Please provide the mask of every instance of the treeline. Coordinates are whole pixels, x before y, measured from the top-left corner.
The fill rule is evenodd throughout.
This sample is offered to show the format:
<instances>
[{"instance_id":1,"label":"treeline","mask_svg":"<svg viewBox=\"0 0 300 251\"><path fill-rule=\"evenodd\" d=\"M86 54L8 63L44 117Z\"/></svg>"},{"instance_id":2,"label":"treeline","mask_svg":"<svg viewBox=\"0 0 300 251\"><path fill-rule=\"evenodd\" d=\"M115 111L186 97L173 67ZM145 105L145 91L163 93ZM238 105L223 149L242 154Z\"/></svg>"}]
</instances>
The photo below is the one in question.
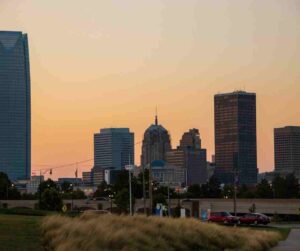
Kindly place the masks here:
<instances>
[{"instance_id":1,"label":"treeline","mask_svg":"<svg viewBox=\"0 0 300 251\"><path fill-rule=\"evenodd\" d=\"M261 180L256 186L237 185L237 197L240 198L290 198L300 198L300 189L298 181L294 174L288 174L286 177L276 176L270 184L266 179ZM227 185L222 186L216 178L212 177L208 183L203 185L193 185L189 187L187 193L184 195L189 198L233 198L234 194L234 185Z\"/></svg>"}]
</instances>

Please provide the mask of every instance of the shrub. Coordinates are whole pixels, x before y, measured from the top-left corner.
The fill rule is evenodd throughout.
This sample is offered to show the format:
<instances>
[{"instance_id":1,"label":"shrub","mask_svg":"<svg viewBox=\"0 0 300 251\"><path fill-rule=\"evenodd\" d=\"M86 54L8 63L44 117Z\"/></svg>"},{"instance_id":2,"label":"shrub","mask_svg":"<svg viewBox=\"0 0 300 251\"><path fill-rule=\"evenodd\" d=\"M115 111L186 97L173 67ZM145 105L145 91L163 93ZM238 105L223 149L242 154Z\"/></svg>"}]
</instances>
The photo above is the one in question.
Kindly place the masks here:
<instances>
[{"instance_id":1,"label":"shrub","mask_svg":"<svg viewBox=\"0 0 300 251\"><path fill-rule=\"evenodd\" d=\"M84 214L77 218L69 218L61 216L54 216L46 217L42 223L42 227L43 237L47 250L73 251L86 250L108 250L112 251L123 250L137 251L166 250L178 250L182 251L195 250L228 250L255 251L266 250L277 244L281 237L278 233L260 230L260 231L251 230L246 228L231 228L212 224L202 223L194 219L179 219L141 216L122 216L108 214L104 215Z\"/></svg>"}]
</instances>

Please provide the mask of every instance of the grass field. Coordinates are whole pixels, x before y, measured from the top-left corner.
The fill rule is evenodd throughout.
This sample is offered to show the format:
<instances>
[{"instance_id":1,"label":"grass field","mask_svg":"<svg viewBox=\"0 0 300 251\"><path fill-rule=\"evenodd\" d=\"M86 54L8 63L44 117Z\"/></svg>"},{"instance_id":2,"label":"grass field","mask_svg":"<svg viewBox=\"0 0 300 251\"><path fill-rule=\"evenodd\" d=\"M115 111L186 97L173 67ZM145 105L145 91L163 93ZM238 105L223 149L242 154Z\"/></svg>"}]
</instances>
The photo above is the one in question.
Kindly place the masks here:
<instances>
[{"instance_id":1,"label":"grass field","mask_svg":"<svg viewBox=\"0 0 300 251\"><path fill-rule=\"evenodd\" d=\"M0 214L0 251L39 251L43 250L42 246L40 230L40 222L43 217L35 216L12 215L8 215Z\"/></svg>"},{"instance_id":2,"label":"grass field","mask_svg":"<svg viewBox=\"0 0 300 251\"><path fill-rule=\"evenodd\" d=\"M22 215L14 215L0 214L0 251L40 251L44 250L42 243L42 233L40 225L46 217ZM167 227L171 232L178 231L177 227L170 226L169 223L165 224L161 219L155 217L154 221L156 225L155 229L151 231L151 227L149 224L149 228L142 224L141 231L144 231L146 227L146 231L150 231L149 234L154 232L154 240L157 236L158 231L159 232L163 233L163 228ZM288 228L260 227L255 227L243 226L236 229L247 230L247 232L254 230L262 231L262 233L266 231L275 232L279 233L281 235L280 239L285 239L289 233L290 229ZM219 238L218 233L218 228L213 227L215 237ZM126 220L121 224L125 231L127 222ZM228 228L228 232L235 231L233 227L223 227ZM86 241L94 242L96 240L91 240L89 236L86 236ZM199 228L197 237L200 238L201 232ZM178 221L185 228L184 222ZM62 217L67 221L71 218ZM53 225L60 225L58 221ZM172 238L172 236L165 235L168 238ZM148 221L144 219L143 222L145 223ZM142 239L147 243L147 239ZM85 219L85 221L89 221L89 219ZM77 227L77 231L81 232ZM157 239L161 241L161 237ZM207 229L204 224L204 229ZM107 224L112 223L108 221ZM187 222L195 224L190 221ZM131 243L128 245L135 245ZM91 231L90 228L87 232ZM140 221L137 218L136 221ZM59 235L63 238L63 235ZM226 239L222 239L223 242ZM112 248L111 250L116 250Z\"/></svg>"}]
</instances>

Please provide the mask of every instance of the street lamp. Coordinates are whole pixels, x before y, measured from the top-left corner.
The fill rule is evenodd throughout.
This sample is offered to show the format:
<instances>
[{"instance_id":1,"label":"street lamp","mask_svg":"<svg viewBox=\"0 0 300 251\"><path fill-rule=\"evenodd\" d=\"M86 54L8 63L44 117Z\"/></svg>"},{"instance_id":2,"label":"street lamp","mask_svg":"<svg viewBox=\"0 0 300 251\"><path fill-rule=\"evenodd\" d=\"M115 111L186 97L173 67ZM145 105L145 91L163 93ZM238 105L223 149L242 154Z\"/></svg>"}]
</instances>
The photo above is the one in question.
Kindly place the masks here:
<instances>
[{"instance_id":1,"label":"street lamp","mask_svg":"<svg viewBox=\"0 0 300 251\"><path fill-rule=\"evenodd\" d=\"M112 214L112 203L114 195L112 194L109 195L110 203L110 211Z\"/></svg>"},{"instance_id":2,"label":"street lamp","mask_svg":"<svg viewBox=\"0 0 300 251\"><path fill-rule=\"evenodd\" d=\"M72 183L70 184L71 190L71 211L73 211L73 184Z\"/></svg>"},{"instance_id":3,"label":"street lamp","mask_svg":"<svg viewBox=\"0 0 300 251\"><path fill-rule=\"evenodd\" d=\"M131 189L132 191L131 184L131 172L134 170L135 166L133 165L126 165L125 168L128 172L129 174L129 207L130 215L132 215L132 193Z\"/></svg>"}]
</instances>

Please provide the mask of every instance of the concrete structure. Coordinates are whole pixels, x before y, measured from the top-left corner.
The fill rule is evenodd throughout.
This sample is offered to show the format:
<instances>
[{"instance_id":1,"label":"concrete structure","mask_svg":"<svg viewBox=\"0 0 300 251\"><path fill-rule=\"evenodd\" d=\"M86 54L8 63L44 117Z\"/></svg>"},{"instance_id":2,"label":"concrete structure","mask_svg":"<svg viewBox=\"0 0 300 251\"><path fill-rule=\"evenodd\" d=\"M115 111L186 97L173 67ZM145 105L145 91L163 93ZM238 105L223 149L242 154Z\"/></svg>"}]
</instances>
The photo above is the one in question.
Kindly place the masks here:
<instances>
[{"instance_id":1,"label":"concrete structure","mask_svg":"<svg viewBox=\"0 0 300 251\"><path fill-rule=\"evenodd\" d=\"M113 168L119 170L125 169L125 165L134 164L134 133L130 132L128 128L104 128L106 129L101 129L99 133L94 134L94 170L101 170Z\"/></svg>"},{"instance_id":2,"label":"concrete structure","mask_svg":"<svg viewBox=\"0 0 300 251\"><path fill-rule=\"evenodd\" d=\"M275 167L275 171L277 174L286 175L290 173L294 173L299 180L300 178L300 126L288 126L281 128L274 128L274 149Z\"/></svg>"},{"instance_id":3,"label":"concrete structure","mask_svg":"<svg viewBox=\"0 0 300 251\"><path fill-rule=\"evenodd\" d=\"M207 178L208 180L214 175L215 169L216 166L214 162L207 162Z\"/></svg>"},{"instance_id":4,"label":"concrete structure","mask_svg":"<svg viewBox=\"0 0 300 251\"><path fill-rule=\"evenodd\" d=\"M41 182L44 182L44 176L31 176L31 178L28 182L26 186L26 190L27 190L26 192L30 194L34 194L38 192L38 189Z\"/></svg>"},{"instance_id":5,"label":"concrete structure","mask_svg":"<svg viewBox=\"0 0 300 251\"><path fill-rule=\"evenodd\" d=\"M248 213L251 206L255 204L256 208L256 212L271 215L275 213L282 214L299 215L299 211L300 199L237 199L237 213ZM208 199L204 198L202 199L180 200L181 206L189 210L191 209L191 201L199 202L199 210L206 210L210 209L213 213L213 211L224 211L233 212L233 200L229 199ZM110 201L99 201L89 200L83 199L85 200L73 200L74 207L80 208L81 207L88 207L92 209L98 209L98 205L101 204L103 209L110 210ZM8 208L21 207L25 207L34 208L34 205L39 202L36 200L0 200L0 207L2 207L3 203L7 203ZM135 199L134 211L142 211L144 203L142 199ZM178 205L178 199L171 199L171 207L174 208ZM67 203L71 204L72 200L64 200L65 205ZM146 205L150 204L146 200Z\"/></svg>"},{"instance_id":6,"label":"concrete structure","mask_svg":"<svg viewBox=\"0 0 300 251\"><path fill-rule=\"evenodd\" d=\"M236 168L237 170L239 184L253 184L257 183L257 152L256 129L256 94L242 91L237 91L232 93L220 94L215 95L214 99L215 103L215 156L216 165L215 174L222 183L233 183L233 173Z\"/></svg>"},{"instance_id":7,"label":"concrete structure","mask_svg":"<svg viewBox=\"0 0 300 251\"><path fill-rule=\"evenodd\" d=\"M82 184L82 179L80 178L76 178L64 177L62 178L58 178L58 184L61 185L65 182L67 182L74 185L75 186L81 186Z\"/></svg>"},{"instance_id":8,"label":"concrete structure","mask_svg":"<svg viewBox=\"0 0 300 251\"><path fill-rule=\"evenodd\" d=\"M30 89L30 72L29 61L28 40L27 35L21 32L5 31L0 31L0 171L7 173L11 180L23 179L30 179L31 171L31 112Z\"/></svg>"},{"instance_id":9,"label":"concrete structure","mask_svg":"<svg viewBox=\"0 0 300 251\"><path fill-rule=\"evenodd\" d=\"M154 180L160 184L165 186L176 187L181 187L185 182L185 169L171 165L161 160L157 160L152 162L151 166L152 170L152 174L153 180Z\"/></svg>"},{"instance_id":10,"label":"concrete structure","mask_svg":"<svg viewBox=\"0 0 300 251\"><path fill-rule=\"evenodd\" d=\"M168 132L163 126L158 124L158 120L156 115L155 122L155 124L153 124L145 131L142 146L141 165L145 166L149 165L152 161L157 160L165 160L165 156L166 152L171 150L171 143L170 136Z\"/></svg>"},{"instance_id":11,"label":"concrete structure","mask_svg":"<svg viewBox=\"0 0 300 251\"><path fill-rule=\"evenodd\" d=\"M92 180L93 186L97 186L101 184L101 183L106 180L105 179L104 173L105 169L98 169L98 170L94 168L93 168L91 172L92 174Z\"/></svg>"},{"instance_id":12,"label":"concrete structure","mask_svg":"<svg viewBox=\"0 0 300 251\"><path fill-rule=\"evenodd\" d=\"M196 184L203 184L207 182L207 170L206 149L201 149L201 141L198 129L192 129L183 134L182 138L180 141L180 145L174 150L168 151L166 154L166 161L170 164L184 169L186 173L186 185L191 186L189 185Z\"/></svg>"}]
</instances>

